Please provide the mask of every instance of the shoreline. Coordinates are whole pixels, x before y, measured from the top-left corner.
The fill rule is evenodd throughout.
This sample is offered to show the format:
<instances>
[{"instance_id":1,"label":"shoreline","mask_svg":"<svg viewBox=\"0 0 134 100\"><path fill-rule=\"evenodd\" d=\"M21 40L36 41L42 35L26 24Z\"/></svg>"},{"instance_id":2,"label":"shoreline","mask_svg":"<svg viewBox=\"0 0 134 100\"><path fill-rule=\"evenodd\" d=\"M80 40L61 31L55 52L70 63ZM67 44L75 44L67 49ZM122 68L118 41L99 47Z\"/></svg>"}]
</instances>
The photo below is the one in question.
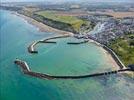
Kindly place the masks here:
<instances>
[{"instance_id":1,"label":"shoreline","mask_svg":"<svg viewBox=\"0 0 134 100\"><path fill-rule=\"evenodd\" d=\"M46 73L35 72L31 70L27 63L27 62L17 59L13 62L17 65L20 66L21 69L23 73L33 77L44 79L48 79L49 80L56 79L54 80L58 79L56 80L63 79L77 79L88 78L93 77L104 76L108 75L121 73L127 71L134 71L131 69L122 69L109 71L103 72L100 73L100 72L92 74L80 75L76 76L72 75L68 75L64 76L65 75L61 76L60 74L60 76L48 74Z\"/></svg>"},{"instance_id":2,"label":"shoreline","mask_svg":"<svg viewBox=\"0 0 134 100\"><path fill-rule=\"evenodd\" d=\"M107 60L111 65L112 63L112 69L115 70L119 70L120 68L120 67L116 62L115 60L109 52L103 48L101 44L91 39L89 39L89 43L92 43L99 47L99 48L104 54L105 58L109 58Z\"/></svg>"},{"instance_id":3,"label":"shoreline","mask_svg":"<svg viewBox=\"0 0 134 100\"><path fill-rule=\"evenodd\" d=\"M69 32L65 31L50 27L51 26L46 25L43 23L39 22L32 18L24 15L23 14L19 14L19 13L13 11L12 13L15 14L15 15L20 17L27 21L28 23L38 28L40 32L53 32L65 35L66 34L71 35L69 36L74 36L74 33ZM115 60L110 53L101 46L101 44L99 44L99 43L95 41L90 39L92 43L96 44L100 49L101 50L103 51L105 55L108 59L109 64L110 63L112 63L113 66L111 67L114 69L119 69L120 67L116 62ZM128 75L128 72L127 73Z\"/></svg>"},{"instance_id":4,"label":"shoreline","mask_svg":"<svg viewBox=\"0 0 134 100\"><path fill-rule=\"evenodd\" d=\"M118 57L118 55L115 55L117 54L113 51L111 51L115 54L111 54L108 49L104 48L105 45L103 45L100 43L92 39L88 39L91 40L89 41L95 44L99 47L100 47L100 51L101 49L103 53L104 51L105 57L108 57L108 61L110 64L111 62L113 66L112 67L113 70L126 69L127 69L127 68L123 63ZM134 72L123 72L123 75L133 78L134 78ZM119 63L117 63L116 59L118 59ZM115 56L118 58L114 59L116 58L112 56L114 55ZM121 63L121 65L118 64ZM122 68L120 67L123 66ZM109 49L110 49L110 48L109 47ZM122 64L123 64L123 65L122 66ZM117 66L118 66L118 67L117 68Z\"/></svg>"},{"instance_id":5,"label":"shoreline","mask_svg":"<svg viewBox=\"0 0 134 100\"><path fill-rule=\"evenodd\" d=\"M53 32L61 34L65 35L63 34L68 34L72 36L74 35L74 33L61 30L51 27L43 23L39 22L32 18L24 15L23 14L19 14L19 13L13 11L12 13L15 15L20 17L27 21L27 23L28 23L36 27L37 27L40 32L52 32L53 34Z\"/></svg>"},{"instance_id":6,"label":"shoreline","mask_svg":"<svg viewBox=\"0 0 134 100\"><path fill-rule=\"evenodd\" d=\"M61 36L57 36L43 39L39 40L37 40L30 45L29 45L27 49L28 49L28 52L33 54L37 54L38 52L39 51L35 50L35 46L40 43L56 43L58 42L50 41L48 40L60 38L66 38L71 36L67 34L66 36L65 34Z\"/></svg>"}]
</instances>

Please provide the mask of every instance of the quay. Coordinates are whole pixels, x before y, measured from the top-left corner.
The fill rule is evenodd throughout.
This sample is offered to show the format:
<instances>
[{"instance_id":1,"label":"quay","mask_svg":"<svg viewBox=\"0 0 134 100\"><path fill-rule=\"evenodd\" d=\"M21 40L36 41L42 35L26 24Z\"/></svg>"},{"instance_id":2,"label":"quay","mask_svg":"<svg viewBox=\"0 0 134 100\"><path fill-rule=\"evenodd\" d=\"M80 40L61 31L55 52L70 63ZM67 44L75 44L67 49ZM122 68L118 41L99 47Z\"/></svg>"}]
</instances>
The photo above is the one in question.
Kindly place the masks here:
<instances>
[{"instance_id":1,"label":"quay","mask_svg":"<svg viewBox=\"0 0 134 100\"><path fill-rule=\"evenodd\" d=\"M39 40L34 42L30 45L28 47L28 52L30 53L37 54L38 52L35 48L36 45L40 43L52 43L56 44L56 42L52 41L48 41L50 40L59 38L63 38L70 37L70 35L66 34L68 35L64 35L52 37L45 39Z\"/></svg>"},{"instance_id":2,"label":"quay","mask_svg":"<svg viewBox=\"0 0 134 100\"><path fill-rule=\"evenodd\" d=\"M52 37L45 39L40 40L33 42L30 46L29 44L28 51L30 53L38 53L38 52L35 48L36 45L40 43L51 43L56 44L58 42L52 41L48 41L50 40L59 38L63 38L70 37L70 35L61 35L63 36L58 36ZM67 42L67 44L71 44L74 45L86 43L90 40L83 40L85 41L77 42Z\"/></svg>"},{"instance_id":3,"label":"quay","mask_svg":"<svg viewBox=\"0 0 134 100\"><path fill-rule=\"evenodd\" d=\"M67 42L67 44L73 44L71 45L75 44L74 45L86 43L90 40L83 40L85 41L77 42Z\"/></svg>"},{"instance_id":4,"label":"quay","mask_svg":"<svg viewBox=\"0 0 134 100\"><path fill-rule=\"evenodd\" d=\"M105 45L101 43L92 37L89 36L88 38L86 37L87 38L83 37L81 38L88 39L88 40L85 40L81 42L69 42L66 44L75 45L82 44L88 42L89 42L89 39L93 41L92 42L99 46L100 46L106 50L114 59L116 63L120 66L120 69L125 69L126 67L121 61L118 57L114 51ZM57 36L48 38L33 42L30 46L29 44L28 51L30 53L38 53L38 52L35 48L35 46L39 43L52 43L56 44L56 42L52 41L48 41L50 40L59 38L63 38L70 37L70 35L60 35L62 36ZM78 39L80 38L74 37Z\"/></svg>"},{"instance_id":5,"label":"quay","mask_svg":"<svg viewBox=\"0 0 134 100\"><path fill-rule=\"evenodd\" d=\"M19 68L21 68L23 73L28 75L31 76L43 79L50 79L48 80L55 79L79 79L83 78L94 77L106 75L115 74L122 72L129 71L134 71L134 68L132 67L126 68L128 69L123 69L112 71L100 73L96 73L87 75L71 76L56 76L43 73L40 73L31 71L27 63L24 61L17 59L13 62L17 65L21 67Z\"/></svg>"}]
</instances>

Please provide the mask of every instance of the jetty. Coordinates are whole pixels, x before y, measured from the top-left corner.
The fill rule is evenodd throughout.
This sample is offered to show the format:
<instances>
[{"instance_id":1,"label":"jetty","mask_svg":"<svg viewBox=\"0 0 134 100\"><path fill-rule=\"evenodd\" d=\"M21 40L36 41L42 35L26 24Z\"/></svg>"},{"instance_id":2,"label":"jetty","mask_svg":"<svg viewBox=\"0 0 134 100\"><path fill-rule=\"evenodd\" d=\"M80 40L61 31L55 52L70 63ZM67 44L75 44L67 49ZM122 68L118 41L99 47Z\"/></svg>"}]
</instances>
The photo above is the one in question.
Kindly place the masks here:
<instances>
[{"instance_id":1,"label":"jetty","mask_svg":"<svg viewBox=\"0 0 134 100\"><path fill-rule=\"evenodd\" d=\"M43 73L35 72L31 71L27 63L24 61L17 59L13 62L17 65L20 66L21 69L23 73L30 76L39 78L44 79L50 79L48 80L55 79L78 79L85 78L94 77L106 75L115 74L122 72L129 71L134 71L134 68L132 67L126 68L128 69L123 69L111 71L99 73L97 73L86 75L71 76L61 76L51 75Z\"/></svg>"},{"instance_id":2,"label":"jetty","mask_svg":"<svg viewBox=\"0 0 134 100\"><path fill-rule=\"evenodd\" d=\"M115 61L120 67L122 69L126 68L126 67L119 58L114 51L105 45L102 45L102 46L105 50L109 52L114 59Z\"/></svg>"},{"instance_id":3,"label":"jetty","mask_svg":"<svg viewBox=\"0 0 134 100\"><path fill-rule=\"evenodd\" d=\"M67 35L54 36L54 37L47 38L35 41L31 44L28 46L28 52L30 53L37 54L38 52L35 48L36 45L40 43L51 43L56 44L56 42L54 41L48 41L50 40L60 38L66 38L71 36L67 34Z\"/></svg>"},{"instance_id":4,"label":"jetty","mask_svg":"<svg viewBox=\"0 0 134 100\"><path fill-rule=\"evenodd\" d=\"M83 40L85 41L77 42L67 42L67 44L77 45L85 43L86 43L90 40Z\"/></svg>"},{"instance_id":5,"label":"jetty","mask_svg":"<svg viewBox=\"0 0 134 100\"><path fill-rule=\"evenodd\" d=\"M30 53L34 53L35 54L39 52L35 49L35 47L36 45L40 43L51 43L55 44L58 42L53 41L49 41L53 39L64 38L70 37L70 35L60 35L62 36L57 36L43 39L36 41L35 41L30 45L28 47L28 52ZM67 42L67 44L77 45L80 44L86 43L90 40L83 40L85 41L77 42Z\"/></svg>"},{"instance_id":6,"label":"jetty","mask_svg":"<svg viewBox=\"0 0 134 100\"><path fill-rule=\"evenodd\" d=\"M35 50L35 44L36 46L39 42L40 41L35 41L35 42L30 45L29 44L28 51L30 53L37 53L39 52Z\"/></svg>"}]
</instances>

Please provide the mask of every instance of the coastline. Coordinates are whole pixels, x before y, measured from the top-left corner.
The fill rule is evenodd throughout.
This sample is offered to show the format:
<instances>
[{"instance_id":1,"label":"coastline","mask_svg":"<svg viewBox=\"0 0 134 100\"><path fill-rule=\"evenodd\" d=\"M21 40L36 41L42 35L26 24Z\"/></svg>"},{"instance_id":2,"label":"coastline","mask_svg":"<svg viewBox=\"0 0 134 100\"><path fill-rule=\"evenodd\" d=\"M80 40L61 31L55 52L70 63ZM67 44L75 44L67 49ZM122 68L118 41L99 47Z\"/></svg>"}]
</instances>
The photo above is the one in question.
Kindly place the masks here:
<instances>
[{"instance_id":1,"label":"coastline","mask_svg":"<svg viewBox=\"0 0 134 100\"><path fill-rule=\"evenodd\" d=\"M51 27L40 22L39 22L32 18L24 15L22 14L20 14L16 12L11 12L14 14L18 16L23 18L25 20L30 24L34 25L35 26L39 29L40 32L53 32L65 35L66 34L70 35L71 36L75 35L74 34L70 32L64 31L54 28ZM105 55L107 59L108 57L108 62L111 63L112 63L113 67L112 65L112 69L120 69L120 67L116 62L115 60L110 53L101 46L102 45L97 42L93 40L91 40L91 42L97 45L100 49L101 50L104 52L104 57ZM130 72L126 72L126 74L132 73Z\"/></svg>"},{"instance_id":2,"label":"coastline","mask_svg":"<svg viewBox=\"0 0 134 100\"><path fill-rule=\"evenodd\" d=\"M35 72L31 70L30 69L30 68L27 63L28 62L23 61L19 59L17 59L13 62L17 65L19 65L23 73L33 77L44 79L48 79L49 80L56 79L54 80L58 79L57 80L62 79L66 80L64 79L72 79L70 80L75 79L79 79L93 77L101 76L105 75L106 77L106 75L117 74L121 72L129 71L133 71L130 69L123 69L115 70L104 72L91 74L81 75L76 76L74 75L69 75L63 76L65 75L61 76L60 74L60 76L48 74L46 73Z\"/></svg>"},{"instance_id":3,"label":"coastline","mask_svg":"<svg viewBox=\"0 0 134 100\"><path fill-rule=\"evenodd\" d=\"M21 17L22 18L28 22L28 23L33 25L37 27L38 28L40 32L53 32L61 34L64 34L62 35L67 34L73 36L74 34L74 33L61 30L51 27L43 23L39 22L32 18L24 15L22 14L20 14L16 12L11 12L17 16Z\"/></svg>"},{"instance_id":4,"label":"coastline","mask_svg":"<svg viewBox=\"0 0 134 100\"><path fill-rule=\"evenodd\" d=\"M95 44L100 47L100 51L101 49L103 53L104 51L104 55L107 59L108 57L108 62L111 63L112 63L113 67L112 68L113 70L126 69L128 68L121 62L123 61L120 61L120 63L121 63L124 65L121 69L121 66L117 64L119 63L116 62L115 56L114 58L111 53L110 54L109 50L105 49L102 44L101 44L98 42L91 39L90 38L90 42L91 42ZM121 73L125 76L129 77L134 78L134 72L128 72L130 71L126 72ZM120 60L116 54L113 55L116 55L118 60ZM112 52L114 52L113 50Z\"/></svg>"},{"instance_id":5,"label":"coastline","mask_svg":"<svg viewBox=\"0 0 134 100\"><path fill-rule=\"evenodd\" d=\"M98 46L100 50L104 53L105 58L108 58L107 61L112 64L112 69L115 70L119 70L120 68L120 67L116 62L115 60L109 52L103 48L101 44L91 39L88 41L91 43L93 43Z\"/></svg>"},{"instance_id":6,"label":"coastline","mask_svg":"<svg viewBox=\"0 0 134 100\"><path fill-rule=\"evenodd\" d=\"M16 15L21 17L27 21L28 23L33 25L37 27L38 29L39 27L39 31L44 32L54 32L65 35L66 34L72 35L73 37L73 33L60 30L53 28L42 23L37 21L32 18L26 16L18 13L16 11L15 13ZM104 52L105 56L107 56L109 60L108 61L113 64L113 69L119 69L120 67L115 61L113 57L104 49L102 49L104 48L99 45L101 44L99 44L95 41L91 41L94 43L99 47L100 47L100 49Z\"/></svg>"},{"instance_id":7,"label":"coastline","mask_svg":"<svg viewBox=\"0 0 134 100\"><path fill-rule=\"evenodd\" d=\"M101 47L100 49L100 51L101 49L104 54L105 58L107 58L107 61L112 64L112 69L115 70L119 70L120 68L120 67L116 62L110 53Z\"/></svg>"}]
</instances>

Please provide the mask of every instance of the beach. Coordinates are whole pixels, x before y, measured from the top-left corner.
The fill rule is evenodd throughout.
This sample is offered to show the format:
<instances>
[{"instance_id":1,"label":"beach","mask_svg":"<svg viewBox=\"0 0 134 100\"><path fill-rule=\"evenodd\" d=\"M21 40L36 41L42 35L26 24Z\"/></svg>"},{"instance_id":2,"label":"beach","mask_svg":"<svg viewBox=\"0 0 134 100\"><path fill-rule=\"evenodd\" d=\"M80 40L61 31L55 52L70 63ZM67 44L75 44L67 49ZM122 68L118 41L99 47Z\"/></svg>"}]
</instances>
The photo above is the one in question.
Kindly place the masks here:
<instances>
[{"instance_id":1,"label":"beach","mask_svg":"<svg viewBox=\"0 0 134 100\"><path fill-rule=\"evenodd\" d=\"M31 24L35 26L39 29L40 32L53 32L51 33L55 32L53 33L66 34L73 35L73 33L71 32L69 32L57 29L49 26L37 21L34 19L18 13L17 12L13 12L13 14L14 14L21 17L26 20L29 24Z\"/></svg>"}]
</instances>

